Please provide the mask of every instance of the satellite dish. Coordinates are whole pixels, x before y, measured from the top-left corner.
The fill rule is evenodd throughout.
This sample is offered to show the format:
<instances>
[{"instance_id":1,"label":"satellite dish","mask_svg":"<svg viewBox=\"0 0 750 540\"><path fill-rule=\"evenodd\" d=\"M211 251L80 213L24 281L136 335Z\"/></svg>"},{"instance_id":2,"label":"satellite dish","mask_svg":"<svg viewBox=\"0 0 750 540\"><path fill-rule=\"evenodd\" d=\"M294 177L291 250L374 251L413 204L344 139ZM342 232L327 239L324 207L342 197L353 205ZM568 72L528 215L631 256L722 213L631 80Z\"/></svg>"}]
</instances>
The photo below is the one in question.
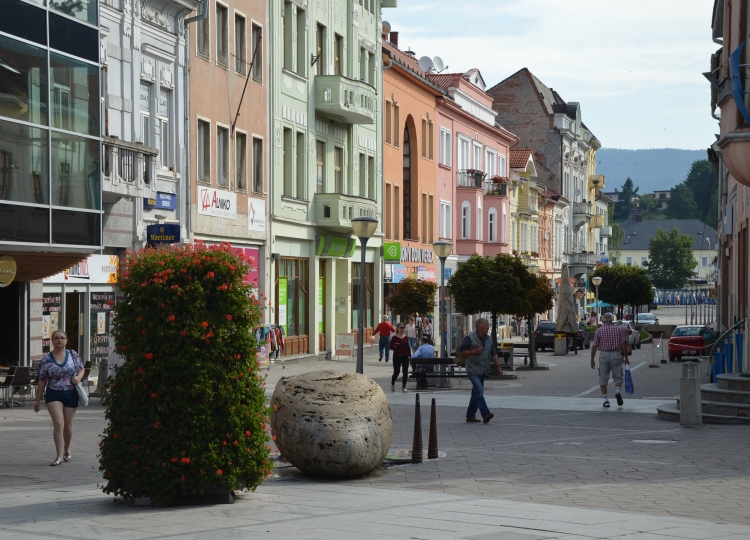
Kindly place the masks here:
<instances>
[{"instance_id":1,"label":"satellite dish","mask_svg":"<svg viewBox=\"0 0 750 540\"><path fill-rule=\"evenodd\" d=\"M435 70L439 72L443 70L444 68L444 64L442 59L438 56L437 56L432 59L433 65Z\"/></svg>"},{"instance_id":2,"label":"satellite dish","mask_svg":"<svg viewBox=\"0 0 750 540\"><path fill-rule=\"evenodd\" d=\"M424 56L420 58L418 62L420 70L424 72L429 72L429 70L433 68L433 60L426 56Z\"/></svg>"},{"instance_id":3,"label":"satellite dish","mask_svg":"<svg viewBox=\"0 0 750 540\"><path fill-rule=\"evenodd\" d=\"M390 24L388 21L383 21L382 24L382 33L385 34L386 34L390 33L391 29L391 25Z\"/></svg>"}]
</instances>

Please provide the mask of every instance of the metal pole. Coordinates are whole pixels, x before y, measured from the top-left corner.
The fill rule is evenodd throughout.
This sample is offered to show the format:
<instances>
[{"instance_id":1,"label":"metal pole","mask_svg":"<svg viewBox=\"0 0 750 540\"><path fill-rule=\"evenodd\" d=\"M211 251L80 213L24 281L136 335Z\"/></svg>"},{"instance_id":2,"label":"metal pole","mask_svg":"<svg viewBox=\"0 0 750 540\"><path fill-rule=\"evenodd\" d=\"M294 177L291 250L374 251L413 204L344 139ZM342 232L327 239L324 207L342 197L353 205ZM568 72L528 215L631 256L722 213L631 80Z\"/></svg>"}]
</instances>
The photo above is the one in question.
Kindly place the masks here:
<instances>
[{"instance_id":1,"label":"metal pole","mask_svg":"<svg viewBox=\"0 0 750 540\"><path fill-rule=\"evenodd\" d=\"M360 238L361 248L361 258L359 291L358 314L358 346L356 372L363 375L364 337L364 306L365 284L366 246L369 238Z\"/></svg>"},{"instance_id":2,"label":"metal pole","mask_svg":"<svg viewBox=\"0 0 750 540\"><path fill-rule=\"evenodd\" d=\"M685 325L688 325L688 299L686 294L683 294L683 300L685 304ZM682 293L685 293L684 289Z\"/></svg>"},{"instance_id":3,"label":"metal pole","mask_svg":"<svg viewBox=\"0 0 750 540\"><path fill-rule=\"evenodd\" d=\"M596 319L596 326L598 326L598 322L600 321L601 317L601 307L599 303L599 297L598 292L599 286L597 285L595 286L596 292L596 311L597 315Z\"/></svg>"},{"instance_id":4,"label":"metal pole","mask_svg":"<svg viewBox=\"0 0 750 540\"><path fill-rule=\"evenodd\" d=\"M448 356L446 325L445 286L445 271L446 257L439 257L441 264L441 272L440 301L439 306L441 326L441 358L447 358ZM439 384L440 389L450 387L446 377L446 365L441 363L440 368L441 374Z\"/></svg>"}]
</instances>

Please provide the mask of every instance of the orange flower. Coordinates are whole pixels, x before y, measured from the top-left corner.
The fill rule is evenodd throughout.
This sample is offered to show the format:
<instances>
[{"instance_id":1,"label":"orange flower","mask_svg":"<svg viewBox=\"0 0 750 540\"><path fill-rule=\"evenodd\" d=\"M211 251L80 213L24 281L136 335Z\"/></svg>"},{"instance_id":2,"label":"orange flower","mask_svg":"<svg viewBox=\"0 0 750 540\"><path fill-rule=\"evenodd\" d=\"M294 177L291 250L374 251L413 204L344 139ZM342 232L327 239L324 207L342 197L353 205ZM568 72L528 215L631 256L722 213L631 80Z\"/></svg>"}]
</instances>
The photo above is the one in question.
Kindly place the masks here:
<instances>
[{"instance_id":1,"label":"orange flower","mask_svg":"<svg viewBox=\"0 0 750 540\"><path fill-rule=\"evenodd\" d=\"M232 316L231 314L227 314L226 317L227 320L230 321L231 321L233 317Z\"/></svg>"},{"instance_id":2,"label":"orange flower","mask_svg":"<svg viewBox=\"0 0 750 540\"><path fill-rule=\"evenodd\" d=\"M185 464L189 464L190 463L190 459L186 457L184 457L181 459L181 463Z\"/></svg>"},{"instance_id":3,"label":"orange flower","mask_svg":"<svg viewBox=\"0 0 750 540\"><path fill-rule=\"evenodd\" d=\"M208 322L205 321L201 323L202 327L208 327Z\"/></svg>"},{"instance_id":4,"label":"orange flower","mask_svg":"<svg viewBox=\"0 0 750 540\"><path fill-rule=\"evenodd\" d=\"M216 274L212 271L210 271L207 273L207 277L209 278L213 278L215 275Z\"/></svg>"},{"instance_id":5,"label":"orange flower","mask_svg":"<svg viewBox=\"0 0 750 540\"><path fill-rule=\"evenodd\" d=\"M276 435L273 435L272 438L275 442L277 438Z\"/></svg>"},{"instance_id":6,"label":"orange flower","mask_svg":"<svg viewBox=\"0 0 750 540\"><path fill-rule=\"evenodd\" d=\"M175 320L175 315L169 315L167 318L170 322Z\"/></svg>"},{"instance_id":7,"label":"orange flower","mask_svg":"<svg viewBox=\"0 0 750 540\"><path fill-rule=\"evenodd\" d=\"M250 431L246 431L245 433L246 437L250 437L251 436L251 432Z\"/></svg>"},{"instance_id":8,"label":"orange flower","mask_svg":"<svg viewBox=\"0 0 750 540\"><path fill-rule=\"evenodd\" d=\"M223 475L223 473L221 469L217 469L216 473L218 474L216 475Z\"/></svg>"}]
</instances>

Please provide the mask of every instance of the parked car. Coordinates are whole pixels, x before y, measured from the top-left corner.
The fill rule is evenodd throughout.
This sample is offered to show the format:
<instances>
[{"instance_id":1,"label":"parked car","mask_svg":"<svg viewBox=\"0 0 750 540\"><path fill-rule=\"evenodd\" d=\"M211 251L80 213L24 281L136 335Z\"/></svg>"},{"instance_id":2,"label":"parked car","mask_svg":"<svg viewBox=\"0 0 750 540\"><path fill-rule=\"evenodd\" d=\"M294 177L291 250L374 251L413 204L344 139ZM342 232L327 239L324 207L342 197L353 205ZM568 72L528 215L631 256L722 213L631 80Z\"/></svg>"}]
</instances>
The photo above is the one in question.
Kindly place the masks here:
<instances>
[{"instance_id":1,"label":"parked car","mask_svg":"<svg viewBox=\"0 0 750 540\"><path fill-rule=\"evenodd\" d=\"M668 342L668 355L671 362L689 356L705 356L715 342L717 338L716 332L709 327L701 325L683 325L675 328Z\"/></svg>"},{"instance_id":2,"label":"parked car","mask_svg":"<svg viewBox=\"0 0 750 540\"><path fill-rule=\"evenodd\" d=\"M653 324L659 324L659 320L654 314L650 313L641 313L636 316L635 324L638 326L645 326Z\"/></svg>"},{"instance_id":3,"label":"parked car","mask_svg":"<svg viewBox=\"0 0 750 540\"><path fill-rule=\"evenodd\" d=\"M634 349L641 349L641 339L640 334L632 321L626 321L620 321L614 324L625 327L627 329L628 339L629 345Z\"/></svg>"},{"instance_id":4,"label":"parked car","mask_svg":"<svg viewBox=\"0 0 750 540\"><path fill-rule=\"evenodd\" d=\"M578 349L590 349L590 334L588 329L585 323L581 322L579 324L579 329L577 337L577 345Z\"/></svg>"},{"instance_id":5,"label":"parked car","mask_svg":"<svg viewBox=\"0 0 750 540\"><path fill-rule=\"evenodd\" d=\"M554 336L556 332L556 323L548 321L540 321L534 333L535 347L536 351L554 348ZM577 345L579 349L590 349L590 334L584 322L578 323Z\"/></svg>"}]
</instances>

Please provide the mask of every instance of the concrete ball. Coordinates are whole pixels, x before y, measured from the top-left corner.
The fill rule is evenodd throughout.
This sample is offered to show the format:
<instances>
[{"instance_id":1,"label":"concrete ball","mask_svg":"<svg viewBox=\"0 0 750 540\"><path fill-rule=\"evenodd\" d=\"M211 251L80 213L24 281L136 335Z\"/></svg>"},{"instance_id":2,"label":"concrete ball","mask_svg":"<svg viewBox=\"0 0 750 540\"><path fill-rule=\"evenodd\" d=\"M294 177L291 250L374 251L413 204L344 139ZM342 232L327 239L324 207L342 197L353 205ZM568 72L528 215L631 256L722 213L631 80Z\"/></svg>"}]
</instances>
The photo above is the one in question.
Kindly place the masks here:
<instances>
[{"instance_id":1,"label":"concrete ball","mask_svg":"<svg viewBox=\"0 0 750 540\"><path fill-rule=\"evenodd\" d=\"M384 392L372 379L360 374L326 370L305 373L301 375L281 378L275 388L271 401L270 424L282 457L305 473L315 476L333 478L353 477L369 473L382 463L390 447L393 428L391 410Z\"/></svg>"}]
</instances>

